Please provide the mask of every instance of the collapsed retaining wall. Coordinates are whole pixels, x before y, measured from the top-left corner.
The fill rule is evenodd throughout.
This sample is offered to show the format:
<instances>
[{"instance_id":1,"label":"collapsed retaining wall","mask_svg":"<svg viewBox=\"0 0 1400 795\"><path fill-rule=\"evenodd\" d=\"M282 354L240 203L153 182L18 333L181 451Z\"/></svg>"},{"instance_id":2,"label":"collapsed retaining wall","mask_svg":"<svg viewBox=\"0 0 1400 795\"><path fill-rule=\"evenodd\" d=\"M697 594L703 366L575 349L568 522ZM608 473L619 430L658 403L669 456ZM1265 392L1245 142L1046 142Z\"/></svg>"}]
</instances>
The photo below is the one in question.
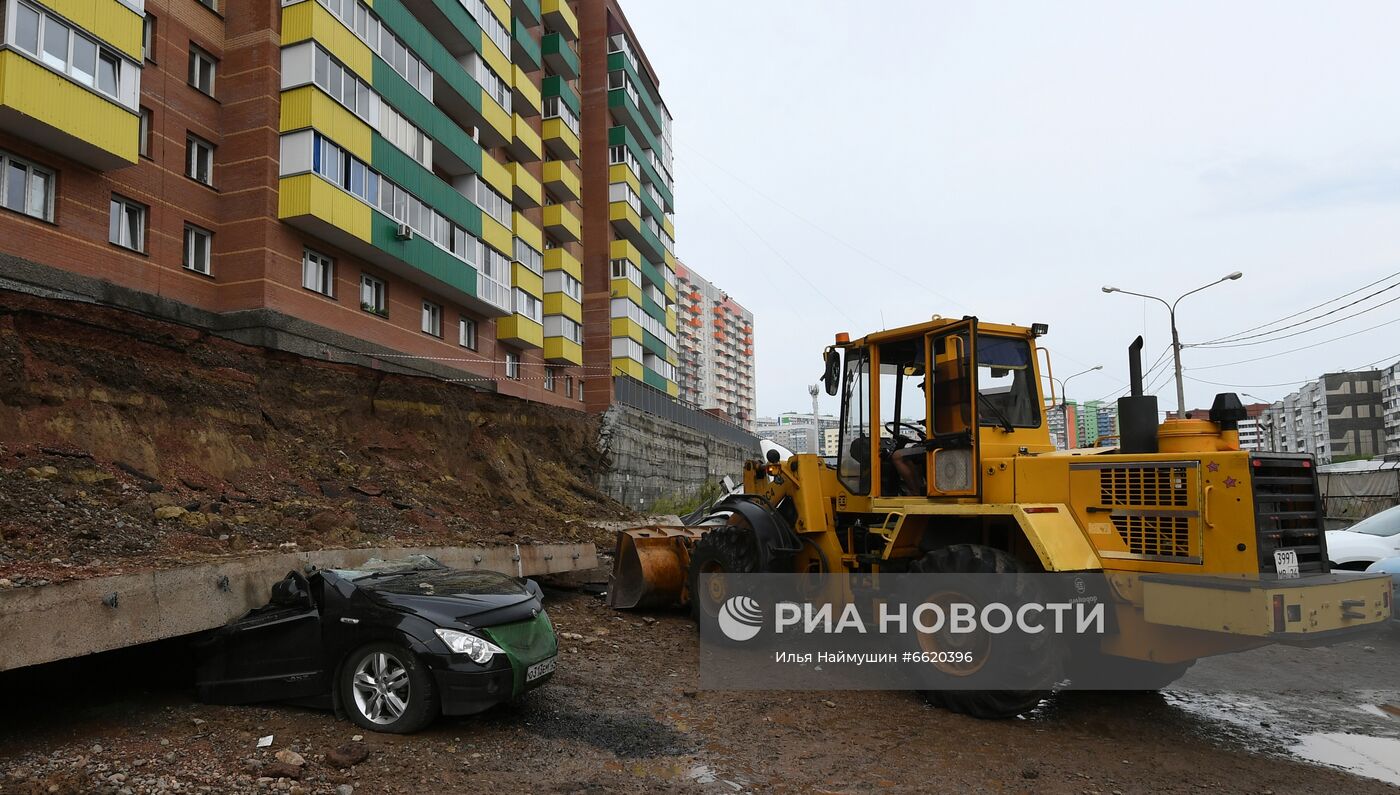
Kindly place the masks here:
<instances>
[{"instance_id":1,"label":"collapsed retaining wall","mask_svg":"<svg viewBox=\"0 0 1400 795\"><path fill-rule=\"evenodd\" d=\"M599 489L631 509L647 511L661 499L686 499L696 494L708 483L716 483L727 475L739 480L744 461L758 457L759 450L756 438L750 443L720 438L677 422L630 406L614 405L604 415L599 434L599 447L608 462L598 479Z\"/></svg>"}]
</instances>

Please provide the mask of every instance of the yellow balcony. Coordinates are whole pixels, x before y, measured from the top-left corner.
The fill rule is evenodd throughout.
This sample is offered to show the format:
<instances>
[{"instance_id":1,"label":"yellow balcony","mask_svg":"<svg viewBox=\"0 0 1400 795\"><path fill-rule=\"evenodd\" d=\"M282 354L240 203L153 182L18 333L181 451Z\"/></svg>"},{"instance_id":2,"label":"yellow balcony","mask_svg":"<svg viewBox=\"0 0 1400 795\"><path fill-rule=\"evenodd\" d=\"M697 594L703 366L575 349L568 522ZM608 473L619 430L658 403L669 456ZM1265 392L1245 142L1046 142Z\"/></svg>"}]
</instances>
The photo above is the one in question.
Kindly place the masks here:
<instances>
[{"instance_id":1,"label":"yellow balcony","mask_svg":"<svg viewBox=\"0 0 1400 795\"><path fill-rule=\"evenodd\" d=\"M508 150L517 161L526 162L536 162L542 159L543 155L542 141L540 135L527 120L518 114L514 114L512 118L512 137Z\"/></svg>"},{"instance_id":2,"label":"yellow balcony","mask_svg":"<svg viewBox=\"0 0 1400 795\"><path fill-rule=\"evenodd\" d=\"M537 298L542 298L544 294L543 277L535 273L525 266L519 263L513 263L513 286Z\"/></svg>"},{"instance_id":3,"label":"yellow balcony","mask_svg":"<svg viewBox=\"0 0 1400 795\"><path fill-rule=\"evenodd\" d=\"M542 348L544 343L543 325L521 315L512 314L497 320L497 339L517 346L536 349Z\"/></svg>"},{"instance_id":4,"label":"yellow balcony","mask_svg":"<svg viewBox=\"0 0 1400 795\"><path fill-rule=\"evenodd\" d=\"M529 172L523 163L507 163L506 168L510 175L514 187L512 199L514 206L531 208L541 206L544 200L542 183Z\"/></svg>"},{"instance_id":5,"label":"yellow balcony","mask_svg":"<svg viewBox=\"0 0 1400 795\"><path fill-rule=\"evenodd\" d=\"M286 133L309 128L314 128L361 160L367 162L371 160L372 142L371 127L314 86L303 86L281 94L280 132Z\"/></svg>"},{"instance_id":6,"label":"yellow balcony","mask_svg":"<svg viewBox=\"0 0 1400 795\"><path fill-rule=\"evenodd\" d=\"M513 100L513 108L526 117L538 116L541 111L542 107L541 89L534 83L520 66L517 64L512 67L513 78L512 82Z\"/></svg>"},{"instance_id":7,"label":"yellow balcony","mask_svg":"<svg viewBox=\"0 0 1400 795\"><path fill-rule=\"evenodd\" d=\"M625 182L632 188L634 192L640 195L642 190L639 178L626 164L615 164L610 166L609 171L609 183L620 183Z\"/></svg>"},{"instance_id":8,"label":"yellow balcony","mask_svg":"<svg viewBox=\"0 0 1400 795\"><path fill-rule=\"evenodd\" d=\"M565 249L557 247L544 251L544 267L545 271L561 270L578 280L582 282L582 271L580 261Z\"/></svg>"},{"instance_id":9,"label":"yellow balcony","mask_svg":"<svg viewBox=\"0 0 1400 795\"><path fill-rule=\"evenodd\" d=\"M643 380L643 367L640 362L627 358L614 357L612 360L614 375L627 375L638 381Z\"/></svg>"},{"instance_id":10,"label":"yellow balcony","mask_svg":"<svg viewBox=\"0 0 1400 795\"><path fill-rule=\"evenodd\" d=\"M317 2L293 4L282 9L281 45L286 46L313 38L353 72L367 83L372 80L373 56L369 47L324 7Z\"/></svg>"},{"instance_id":11,"label":"yellow balcony","mask_svg":"<svg viewBox=\"0 0 1400 795\"><path fill-rule=\"evenodd\" d=\"M629 279L623 278L613 278L610 284L610 297L615 298L628 298L634 303L641 307L642 304L642 292L640 287Z\"/></svg>"},{"instance_id":12,"label":"yellow balcony","mask_svg":"<svg viewBox=\"0 0 1400 795\"><path fill-rule=\"evenodd\" d=\"M41 4L55 11L69 22L119 50L139 63L143 57L141 16L129 6L116 0L44 0Z\"/></svg>"},{"instance_id":13,"label":"yellow balcony","mask_svg":"<svg viewBox=\"0 0 1400 795\"><path fill-rule=\"evenodd\" d=\"M566 242L575 242L581 238L581 223L577 216L570 212L565 205L556 204L546 206L543 211L543 223L545 230L559 240Z\"/></svg>"},{"instance_id":14,"label":"yellow balcony","mask_svg":"<svg viewBox=\"0 0 1400 795\"><path fill-rule=\"evenodd\" d=\"M640 252L632 243L627 240L621 239L612 241L610 245L610 259L625 259L629 261L640 268L642 260Z\"/></svg>"},{"instance_id":15,"label":"yellow balcony","mask_svg":"<svg viewBox=\"0 0 1400 795\"><path fill-rule=\"evenodd\" d=\"M543 354L545 359L551 363L581 365L583 361L582 348L580 344L564 337L546 337L544 343Z\"/></svg>"},{"instance_id":16,"label":"yellow balcony","mask_svg":"<svg viewBox=\"0 0 1400 795\"><path fill-rule=\"evenodd\" d=\"M667 381L666 390L671 397L677 397L679 394L679 385L676 383L671 381Z\"/></svg>"},{"instance_id":17,"label":"yellow balcony","mask_svg":"<svg viewBox=\"0 0 1400 795\"><path fill-rule=\"evenodd\" d=\"M501 163L488 154L484 154L482 158L482 166L480 175L490 186L503 195L512 195L514 187L512 173Z\"/></svg>"},{"instance_id":18,"label":"yellow balcony","mask_svg":"<svg viewBox=\"0 0 1400 795\"><path fill-rule=\"evenodd\" d=\"M669 216L665 216L662 220L661 226L668 236L670 236L674 241L675 233L675 229L672 221Z\"/></svg>"},{"instance_id":19,"label":"yellow balcony","mask_svg":"<svg viewBox=\"0 0 1400 795\"><path fill-rule=\"evenodd\" d=\"M26 58L15 51L0 52L0 128L99 170L114 169L134 164L138 161L139 117L135 113L96 93Z\"/></svg>"},{"instance_id":20,"label":"yellow balcony","mask_svg":"<svg viewBox=\"0 0 1400 795\"><path fill-rule=\"evenodd\" d=\"M372 212L369 206L314 174L301 174L279 179L278 198L279 202L278 217L323 239L345 246L354 245L354 241L372 242Z\"/></svg>"},{"instance_id":21,"label":"yellow balcony","mask_svg":"<svg viewBox=\"0 0 1400 795\"><path fill-rule=\"evenodd\" d=\"M625 201L617 201L609 203L609 219L620 234L635 242L641 236L641 221L640 214Z\"/></svg>"},{"instance_id":22,"label":"yellow balcony","mask_svg":"<svg viewBox=\"0 0 1400 795\"><path fill-rule=\"evenodd\" d=\"M537 251L542 251L544 247L543 233L540 228L527 219L520 211L514 211L512 215L513 221L512 227L515 237L519 238Z\"/></svg>"},{"instance_id":23,"label":"yellow balcony","mask_svg":"<svg viewBox=\"0 0 1400 795\"><path fill-rule=\"evenodd\" d=\"M579 158L581 144L578 135L571 130L560 118L545 119L542 128L542 136L544 140L544 144L557 160L575 160Z\"/></svg>"},{"instance_id":24,"label":"yellow balcony","mask_svg":"<svg viewBox=\"0 0 1400 795\"><path fill-rule=\"evenodd\" d=\"M545 293L543 301L543 312L546 316L551 315L560 315L577 322L582 322L582 313L581 304L576 300L563 293L557 292Z\"/></svg>"},{"instance_id":25,"label":"yellow balcony","mask_svg":"<svg viewBox=\"0 0 1400 795\"><path fill-rule=\"evenodd\" d=\"M549 31L559 33L571 41L576 40L579 35L579 30L577 17L569 6L566 0L542 0L541 7L544 25Z\"/></svg>"},{"instance_id":26,"label":"yellow balcony","mask_svg":"<svg viewBox=\"0 0 1400 795\"><path fill-rule=\"evenodd\" d=\"M483 213L481 217L483 241L498 251L509 256L514 248L512 231L491 217Z\"/></svg>"},{"instance_id":27,"label":"yellow balcony","mask_svg":"<svg viewBox=\"0 0 1400 795\"><path fill-rule=\"evenodd\" d=\"M638 342L643 341L642 328L640 324L628 318L613 318L611 323L612 337L617 338L626 337Z\"/></svg>"},{"instance_id":28,"label":"yellow balcony","mask_svg":"<svg viewBox=\"0 0 1400 795\"><path fill-rule=\"evenodd\" d=\"M543 169L543 181L545 186L558 201L577 201L581 195L581 185L579 176L571 170L565 162L557 160L552 160L545 163Z\"/></svg>"}]
</instances>

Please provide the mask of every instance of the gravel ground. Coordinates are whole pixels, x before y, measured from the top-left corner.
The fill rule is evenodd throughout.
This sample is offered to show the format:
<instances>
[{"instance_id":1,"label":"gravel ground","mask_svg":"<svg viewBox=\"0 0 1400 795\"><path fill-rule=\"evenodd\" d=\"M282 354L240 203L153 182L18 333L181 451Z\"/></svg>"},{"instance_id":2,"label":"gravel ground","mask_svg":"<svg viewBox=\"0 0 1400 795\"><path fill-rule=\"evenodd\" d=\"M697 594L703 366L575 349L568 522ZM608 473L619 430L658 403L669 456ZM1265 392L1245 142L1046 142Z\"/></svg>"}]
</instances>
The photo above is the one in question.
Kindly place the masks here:
<instances>
[{"instance_id":1,"label":"gravel ground","mask_svg":"<svg viewBox=\"0 0 1400 795\"><path fill-rule=\"evenodd\" d=\"M1397 791L1385 783L1274 754L1292 741L1284 729L1260 728L1257 714L1219 715L1220 699L1203 703L1181 695L1060 694L1029 719L986 723L927 707L907 692L727 692L698 690L696 628L681 614L615 613L594 596L550 590L548 608L563 638L560 666L552 682L521 700L473 718L442 720L415 736L369 734L324 712L294 707L215 707L193 701L182 647L176 643L1 675L9 716L0 726L0 793L236 792L387 793L486 791L587 792L945 792L1128 793L1135 792L1364 793ZM334 761L359 748L368 752L364 761L342 770ZM304 763L288 767L276 754L289 751ZM270 748L255 748L263 735L274 735Z\"/></svg>"}]
</instances>

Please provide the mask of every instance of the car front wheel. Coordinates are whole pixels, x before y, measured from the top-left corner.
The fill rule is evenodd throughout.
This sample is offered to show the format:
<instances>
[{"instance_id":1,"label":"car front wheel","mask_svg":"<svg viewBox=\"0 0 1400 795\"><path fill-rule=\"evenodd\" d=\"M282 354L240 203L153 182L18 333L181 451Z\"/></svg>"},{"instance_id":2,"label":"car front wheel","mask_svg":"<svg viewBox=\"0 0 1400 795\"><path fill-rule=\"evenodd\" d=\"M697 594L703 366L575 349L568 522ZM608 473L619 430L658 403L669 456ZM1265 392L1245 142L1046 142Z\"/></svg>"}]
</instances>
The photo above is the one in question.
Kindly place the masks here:
<instances>
[{"instance_id":1,"label":"car front wheel","mask_svg":"<svg viewBox=\"0 0 1400 795\"><path fill-rule=\"evenodd\" d=\"M432 675L418 658L408 650L395 644L375 643L361 648L349 655L342 667L339 685L341 702L352 720L363 728L380 732L405 734L415 732L430 723L439 713L439 703Z\"/></svg>"}]
</instances>

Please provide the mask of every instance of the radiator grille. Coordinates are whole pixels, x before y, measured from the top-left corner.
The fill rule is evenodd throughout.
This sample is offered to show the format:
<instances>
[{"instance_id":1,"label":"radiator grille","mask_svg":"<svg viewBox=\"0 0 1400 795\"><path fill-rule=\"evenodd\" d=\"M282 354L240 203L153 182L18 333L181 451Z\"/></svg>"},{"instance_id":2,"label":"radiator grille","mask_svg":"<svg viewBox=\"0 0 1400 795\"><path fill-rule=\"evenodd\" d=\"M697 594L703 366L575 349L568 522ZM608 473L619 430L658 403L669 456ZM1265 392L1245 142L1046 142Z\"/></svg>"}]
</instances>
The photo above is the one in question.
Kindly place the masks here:
<instances>
[{"instance_id":1,"label":"radiator grille","mask_svg":"<svg viewBox=\"0 0 1400 795\"><path fill-rule=\"evenodd\" d=\"M1298 556L1300 572L1327 572L1330 568L1327 557L1320 499L1314 466L1310 456L1273 455L1257 453L1251 456L1252 487L1254 492L1260 571L1264 573L1276 573L1274 551L1278 549L1293 549Z\"/></svg>"},{"instance_id":2,"label":"radiator grille","mask_svg":"<svg viewBox=\"0 0 1400 795\"><path fill-rule=\"evenodd\" d=\"M1110 520L1132 554L1168 558L1194 558L1198 554L1193 548L1189 517L1184 516L1113 515Z\"/></svg>"},{"instance_id":3,"label":"radiator grille","mask_svg":"<svg viewBox=\"0 0 1400 795\"><path fill-rule=\"evenodd\" d=\"M1189 502L1187 468L1182 466L1147 467L1118 467L1101 469L1100 474L1101 504L1105 506L1162 507L1186 507Z\"/></svg>"}]
</instances>

